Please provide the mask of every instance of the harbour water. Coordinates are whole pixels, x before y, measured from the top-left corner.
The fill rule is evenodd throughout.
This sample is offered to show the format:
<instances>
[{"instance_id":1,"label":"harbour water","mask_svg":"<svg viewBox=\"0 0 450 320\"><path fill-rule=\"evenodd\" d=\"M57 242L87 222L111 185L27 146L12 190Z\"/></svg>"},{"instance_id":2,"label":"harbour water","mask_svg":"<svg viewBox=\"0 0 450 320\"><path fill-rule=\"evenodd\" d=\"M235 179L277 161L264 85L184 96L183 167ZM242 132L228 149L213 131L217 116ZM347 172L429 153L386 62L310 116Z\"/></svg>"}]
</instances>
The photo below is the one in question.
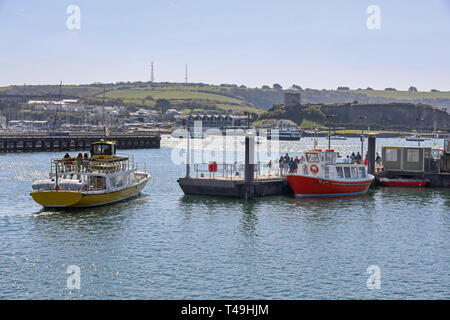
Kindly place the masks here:
<instances>
[{"instance_id":1,"label":"harbour water","mask_svg":"<svg viewBox=\"0 0 450 320\"><path fill-rule=\"evenodd\" d=\"M96 208L65 210L50 210L41 208L29 196L32 180L47 176L51 158L63 156L55 153L0 154L0 299L389 299L450 299L450 293L450 189L406 189L378 188L362 196L330 199L297 199L287 196L265 198L249 202L233 199L184 196L176 180L185 173L183 164L173 164L172 159L174 140L163 138L161 149L129 150L137 161L145 162L152 179L140 196L129 201ZM280 142L280 150L291 153L313 147L313 139L305 138L298 142ZM342 154L360 151L359 138L332 142L333 147ZM68 287L69 266L80 267L80 289ZM368 285L368 266L379 267L379 290ZM418 145L401 139L378 139L377 146L386 145ZM320 146L326 147L326 139L319 139ZM433 146L433 140L421 144Z\"/></svg>"}]
</instances>

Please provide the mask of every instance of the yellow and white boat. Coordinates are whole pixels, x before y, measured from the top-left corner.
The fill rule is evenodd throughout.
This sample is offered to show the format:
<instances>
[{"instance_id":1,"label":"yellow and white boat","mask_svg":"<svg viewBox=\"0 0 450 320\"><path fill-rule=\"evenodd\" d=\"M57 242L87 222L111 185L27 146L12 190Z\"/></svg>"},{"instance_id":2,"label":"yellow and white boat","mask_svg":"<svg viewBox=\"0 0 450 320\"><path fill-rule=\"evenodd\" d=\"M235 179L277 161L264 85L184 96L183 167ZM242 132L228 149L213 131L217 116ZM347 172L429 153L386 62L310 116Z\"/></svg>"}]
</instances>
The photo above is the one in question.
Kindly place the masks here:
<instances>
[{"instance_id":1,"label":"yellow and white boat","mask_svg":"<svg viewBox=\"0 0 450 320\"><path fill-rule=\"evenodd\" d=\"M150 174L138 170L136 164L131 156L116 156L116 142L102 140L91 145L90 157L82 158L76 158L52 159L49 179L33 181L31 196L36 202L45 207L89 207L112 203L130 198L139 194L150 179Z\"/></svg>"}]
</instances>

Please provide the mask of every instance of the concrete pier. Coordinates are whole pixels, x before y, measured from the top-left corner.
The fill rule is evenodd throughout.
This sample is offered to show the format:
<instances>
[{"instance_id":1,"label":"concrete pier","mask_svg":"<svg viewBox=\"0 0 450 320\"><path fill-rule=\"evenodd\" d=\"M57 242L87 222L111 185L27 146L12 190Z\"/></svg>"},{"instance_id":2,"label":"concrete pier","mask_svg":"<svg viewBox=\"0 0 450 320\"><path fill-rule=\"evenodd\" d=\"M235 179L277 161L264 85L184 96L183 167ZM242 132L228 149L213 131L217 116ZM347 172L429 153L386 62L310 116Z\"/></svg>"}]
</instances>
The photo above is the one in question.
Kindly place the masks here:
<instances>
[{"instance_id":1,"label":"concrete pier","mask_svg":"<svg viewBox=\"0 0 450 320\"><path fill-rule=\"evenodd\" d=\"M104 138L104 134L100 133L78 133L65 136L53 136L42 134L8 134L0 135L0 153L19 152L71 151L80 150L88 150L92 142L94 142ZM158 133L152 134L141 134L135 133L131 134L121 133L110 134L108 139L116 141L118 149L137 149L160 148L160 136Z\"/></svg>"}]
</instances>

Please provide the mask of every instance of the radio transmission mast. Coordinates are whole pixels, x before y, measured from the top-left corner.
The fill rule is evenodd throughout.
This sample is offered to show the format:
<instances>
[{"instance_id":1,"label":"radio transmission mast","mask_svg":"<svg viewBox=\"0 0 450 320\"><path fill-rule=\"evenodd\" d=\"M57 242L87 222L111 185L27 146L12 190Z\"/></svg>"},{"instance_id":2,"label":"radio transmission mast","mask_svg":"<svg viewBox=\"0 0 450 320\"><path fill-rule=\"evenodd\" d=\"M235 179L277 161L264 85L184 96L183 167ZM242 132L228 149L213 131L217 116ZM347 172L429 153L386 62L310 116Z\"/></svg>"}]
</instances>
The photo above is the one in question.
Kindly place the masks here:
<instances>
[{"instance_id":1,"label":"radio transmission mast","mask_svg":"<svg viewBox=\"0 0 450 320\"><path fill-rule=\"evenodd\" d=\"M151 74L150 81L152 85L154 81L154 65L152 60L151 62Z\"/></svg>"},{"instance_id":2,"label":"radio transmission mast","mask_svg":"<svg viewBox=\"0 0 450 320\"><path fill-rule=\"evenodd\" d=\"M185 85L189 84L188 83L188 67L186 63L185 68Z\"/></svg>"}]
</instances>

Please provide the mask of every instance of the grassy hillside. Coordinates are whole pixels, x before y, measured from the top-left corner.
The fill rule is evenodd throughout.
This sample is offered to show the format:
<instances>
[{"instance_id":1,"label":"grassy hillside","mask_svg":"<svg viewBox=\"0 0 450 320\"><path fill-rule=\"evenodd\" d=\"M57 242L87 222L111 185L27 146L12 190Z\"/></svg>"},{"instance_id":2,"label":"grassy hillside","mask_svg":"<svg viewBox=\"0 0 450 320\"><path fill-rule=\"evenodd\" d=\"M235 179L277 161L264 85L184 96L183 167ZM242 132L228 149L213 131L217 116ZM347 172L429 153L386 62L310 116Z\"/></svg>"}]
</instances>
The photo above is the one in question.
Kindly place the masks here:
<instances>
[{"instance_id":1,"label":"grassy hillside","mask_svg":"<svg viewBox=\"0 0 450 320\"><path fill-rule=\"evenodd\" d=\"M343 127L351 129L358 128L367 128L368 125L373 129L381 129L408 130L421 128L431 130L436 126L437 130L447 131L450 127L450 114L438 108L428 105L398 102L393 103L373 104L348 103L334 104L305 104L300 107L296 107L274 106L261 116L261 118L276 119L290 119L305 128L324 127ZM416 119L424 119L419 121Z\"/></svg>"},{"instance_id":2,"label":"grassy hillside","mask_svg":"<svg viewBox=\"0 0 450 320\"><path fill-rule=\"evenodd\" d=\"M399 91L372 90L351 90L349 91L358 94L364 94L370 97L379 97L400 100L412 100L433 99L450 99L450 92L421 92Z\"/></svg>"},{"instance_id":3,"label":"grassy hillside","mask_svg":"<svg viewBox=\"0 0 450 320\"><path fill-rule=\"evenodd\" d=\"M64 85L62 92L63 98L75 98L82 99L86 103L102 104L104 90L106 90L106 98L108 103L121 104L136 108L145 107L153 108L159 99L169 100L171 106L187 113L193 110L214 112L231 111L235 113L241 113L246 111L261 113L269 109L275 104L279 104L283 102L285 90L250 88L234 85L209 85L198 83L191 83L187 85L179 83L157 83L151 84L147 82L121 82L104 84L98 83L86 85ZM450 109L450 92L420 92L398 91L370 90L323 90L305 89L299 91L303 104L314 103L322 104L351 103L357 102L361 104L379 104L403 102L408 103L420 103L442 108L444 107ZM55 99L59 97L59 85L40 85L38 86L26 86L25 91L26 99ZM24 88L21 84L5 87L0 87L0 109L2 100L9 99L9 104L13 98L20 103ZM306 120L305 125L310 126L316 125L314 121Z\"/></svg>"}]
</instances>

